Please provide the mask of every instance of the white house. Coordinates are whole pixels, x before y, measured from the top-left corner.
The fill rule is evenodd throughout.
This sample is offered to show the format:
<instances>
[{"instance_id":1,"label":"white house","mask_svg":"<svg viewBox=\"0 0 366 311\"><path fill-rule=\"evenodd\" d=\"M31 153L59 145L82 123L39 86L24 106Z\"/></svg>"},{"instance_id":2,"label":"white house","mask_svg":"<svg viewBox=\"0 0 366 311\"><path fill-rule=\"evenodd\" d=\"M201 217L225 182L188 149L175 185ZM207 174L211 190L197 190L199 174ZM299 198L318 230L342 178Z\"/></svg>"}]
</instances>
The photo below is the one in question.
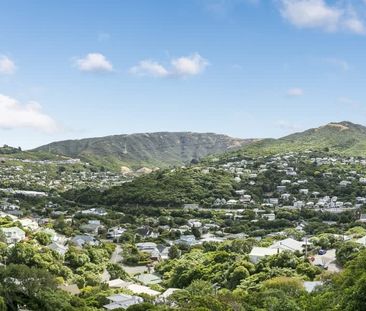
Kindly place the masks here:
<instances>
[{"instance_id":1,"label":"white house","mask_svg":"<svg viewBox=\"0 0 366 311\"><path fill-rule=\"evenodd\" d=\"M238 204L238 200L232 199L231 199L227 201L227 205L234 205Z\"/></svg>"},{"instance_id":2,"label":"white house","mask_svg":"<svg viewBox=\"0 0 366 311\"><path fill-rule=\"evenodd\" d=\"M4 233L6 238L6 242L9 244L17 243L18 242L24 239L25 239L25 232L21 229L17 227L12 227L8 228L1 228L1 229Z\"/></svg>"},{"instance_id":3,"label":"white house","mask_svg":"<svg viewBox=\"0 0 366 311\"><path fill-rule=\"evenodd\" d=\"M289 251L293 252L297 251L302 252L304 248L304 242L302 241L297 241L291 238L286 238L288 239L281 240L276 242L269 247L273 249L277 249L285 251Z\"/></svg>"},{"instance_id":4,"label":"white house","mask_svg":"<svg viewBox=\"0 0 366 311\"><path fill-rule=\"evenodd\" d=\"M271 256L276 254L282 250L272 249L274 248L257 247L253 247L249 255L249 259L252 263L256 264L257 263L262 259L267 256Z\"/></svg>"},{"instance_id":5,"label":"white house","mask_svg":"<svg viewBox=\"0 0 366 311\"><path fill-rule=\"evenodd\" d=\"M107 211L106 213L105 209L101 208L93 208L89 209L81 211L82 214L86 215L90 215L103 216L107 215Z\"/></svg>"},{"instance_id":6,"label":"white house","mask_svg":"<svg viewBox=\"0 0 366 311\"><path fill-rule=\"evenodd\" d=\"M202 227L202 222L199 221L194 219L189 219L191 220L188 220L187 224L191 227L198 228Z\"/></svg>"},{"instance_id":7,"label":"white house","mask_svg":"<svg viewBox=\"0 0 366 311\"><path fill-rule=\"evenodd\" d=\"M24 219L19 219L20 224L21 222L22 227L27 228L33 231L36 231L39 227L38 223L34 220L30 218L22 218Z\"/></svg>"},{"instance_id":8,"label":"white house","mask_svg":"<svg viewBox=\"0 0 366 311\"><path fill-rule=\"evenodd\" d=\"M110 228L107 233L107 239L113 239L121 237L122 235L126 230L126 229L120 227L116 227L114 228Z\"/></svg>"},{"instance_id":9,"label":"white house","mask_svg":"<svg viewBox=\"0 0 366 311\"><path fill-rule=\"evenodd\" d=\"M176 244L182 244L186 245L191 246L198 244L198 243L194 235L183 235L179 238L181 239L176 240Z\"/></svg>"},{"instance_id":10,"label":"white house","mask_svg":"<svg viewBox=\"0 0 366 311\"><path fill-rule=\"evenodd\" d=\"M308 189L301 189L300 188L299 193L304 195L308 195L309 191Z\"/></svg>"},{"instance_id":11,"label":"white house","mask_svg":"<svg viewBox=\"0 0 366 311\"><path fill-rule=\"evenodd\" d=\"M363 237L362 237L356 240L355 242L364 246L366 246L366 236L365 236Z\"/></svg>"},{"instance_id":12,"label":"white house","mask_svg":"<svg viewBox=\"0 0 366 311\"><path fill-rule=\"evenodd\" d=\"M274 221L275 219L275 215L274 213L271 213L267 214L263 214L262 217L263 218L267 219L269 221Z\"/></svg>"},{"instance_id":13,"label":"white house","mask_svg":"<svg viewBox=\"0 0 366 311\"><path fill-rule=\"evenodd\" d=\"M144 294L155 297L161 294L161 293L155 290L153 290L146 286L137 284L129 284L127 287L127 289L131 291L132 293L140 295L140 294Z\"/></svg>"}]
</instances>

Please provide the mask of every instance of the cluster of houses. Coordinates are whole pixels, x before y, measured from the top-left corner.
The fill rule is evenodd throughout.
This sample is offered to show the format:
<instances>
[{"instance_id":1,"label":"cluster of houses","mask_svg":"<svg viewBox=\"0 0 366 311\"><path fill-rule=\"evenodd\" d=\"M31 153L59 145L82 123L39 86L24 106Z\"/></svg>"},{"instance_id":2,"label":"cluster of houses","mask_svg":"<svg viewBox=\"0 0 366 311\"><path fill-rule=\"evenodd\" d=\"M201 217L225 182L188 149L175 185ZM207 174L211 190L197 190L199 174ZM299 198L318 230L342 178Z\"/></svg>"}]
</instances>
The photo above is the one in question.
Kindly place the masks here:
<instances>
[{"instance_id":1,"label":"cluster of houses","mask_svg":"<svg viewBox=\"0 0 366 311\"><path fill-rule=\"evenodd\" d=\"M345 200L341 195L335 194L355 185L366 185L366 159L334 157L310 157L306 154L288 153L288 154L239 160L233 159L226 163L201 169L203 173L210 174L210 170L222 170L231 174L236 188L231 197L215 197L213 204L225 219L242 219L247 207L256 214L253 222L263 219L273 222L276 218L275 209L297 209L306 208L337 213L347 210L359 209L366 204L366 194ZM51 237L51 241L47 247L63 257L71 245L80 248L99 245L102 238L112 241L119 240L130 228L119 225L109 227L103 220L108 214L107 209L94 207L87 209L81 209L75 214L64 217L66 221L74 221L73 217L77 215L85 218L77 228L78 232L71 237L67 237L43 225L50 221L43 217L23 217L18 200L1 199L0 204L0 217L10 217L17 225L0 228L8 245L12 245L27 239L27 231L36 232L43 231ZM168 260L171 247L175 245L190 247L207 242L222 242L228 239L239 239L247 237L244 233L231 234L223 231L223 226L216 223L214 219L203 219L191 217L184 225L160 225L156 219L153 228L147 225L134 227L134 234L139 236L138 242L132 241L139 252L147 253L152 262ZM101 189L120 184L127 180L121 175L108 172L94 172L87 170L75 172L63 171L55 177L51 178L44 166L55 163L48 161L23 161L21 165L3 165L0 174L0 181L6 185L22 185L30 189L44 188L49 189L66 190L76 187L92 186ZM163 303L176 289L170 287L164 294L148 287L161 282L160 277L154 273L152 265L137 273L132 273L135 281L127 281L119 279L112 279L107 275L101 276L111 289L123 289L132 294L115 294L107 297L109 303L103 306L106 310L123 309L143 302L142 294L155 297L157 303ZM249 255L249 260L256 264L265 257L287 251L305 254L312 243L310 238L298 241L290 237L285 237L266 247L253 247ZM317 184L313 176L308 176L298 165L306 160L309 165L319 169L323 181L329 179L336 182L335 193L328 193ZM14 187L1 187L0 194L7 196L48 197L48 192L21 190ZM261 198L254 190L263 174L269 171L276 175L275 182ZM327 254L314 256L312 264L330 267L335 260L335 252L329 250ZM51 216L66 216L67 212L58 209L58 205L52 202L50 197L45 209L52 211ZM166 244L158 244L157 239L163 231L170 232L177 231L177 235L172 234L170 239L165 239ZM77 295L81 291L74 285L63 285L63 289ZM197 204L186 204L183 209L201 209ZM366 247L366 236L353 241ZM305 285L310 291L315 287L314 282ZM361 214L360 221L366 223L366 214ZM55 164L79 164L75 162L61 162ZM296 230L302 231L304 227L300 223ZM348 168L340 171L338 167Z\"/></svg>"},{"instance_id":2,"label":"cluster of houses","mask_svg":"<svg viewBox=\"0 0 366 311\"><path fill-rule=\"evenodd\" d=\"M290 209L311 208L317 210L325 210L336 213L359 208L366 203L366 194L345 200L336 195L339 191L358 185L362 186L366 185L366 159L362 159L350 157L311 157L311 151L302 153L288 153L280 155L251 159L235 160L212 167L205 167L202 171L208 173L212 170L222 170L232 174L234 183L244 188L235 191L231 198L216 197L212 206L216 207L259 206L270 208L285 208ZM263 194L263 197L257 197L252 193L256 186L259 178L269 172L277 179L281 177L271 190ZM319 168L321 181L327 180L336 181L333 191L329 193L312 175L308 175L304 167L304 163L309 166ZM300 162L303 167L298 167Z\"/></svg>"},{"instance_id":3,"label":"cluster of houses","mask_svg":"<svg viewBox=\"0 0 366 311\"><path fill-rule=\"evenodd\" d=\"M87 164L85 169L80 168L79 159L71 159L56 161L48 161L50 160L41 161L14 159L3 159L0 163L0 188L2 184L4 188L12 188L13 191L22 191L22 189L41 189L46 191L51 190L65 191L76 188L82 188L87 186L94 187L101 189L105 189L113 186L117 186L127 181L126 177L121 174L110 172L111 171L97 172L89 169ZM69 166L78 165L78 169L69 171L61 169L57 174L51 174L50 172L55 166L59 168L65 166Z\"/></svg>"}]
</instances>

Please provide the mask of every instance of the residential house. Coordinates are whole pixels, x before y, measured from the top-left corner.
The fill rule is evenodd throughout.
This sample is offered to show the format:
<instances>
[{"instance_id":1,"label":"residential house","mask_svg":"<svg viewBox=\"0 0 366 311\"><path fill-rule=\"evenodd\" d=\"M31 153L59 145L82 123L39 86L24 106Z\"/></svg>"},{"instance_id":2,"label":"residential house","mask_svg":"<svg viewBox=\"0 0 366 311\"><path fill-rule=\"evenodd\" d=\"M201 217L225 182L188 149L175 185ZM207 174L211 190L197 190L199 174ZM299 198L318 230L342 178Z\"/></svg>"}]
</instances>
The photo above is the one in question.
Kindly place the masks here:
<instances>
[{"instance_id":1,"label":"residential house","mask_svg":"<svg viewBox=\"0 0 366 311\"><path fill-rule=\"evenodd\" d=\"M38 222L30 218L22 218L24 219L19 219L20 224L21 222L22 227L29 229L33 231L35 231L40 228L39 227Z\"/></svg>"},{"instance_id":2,"label":"residential house","mask_svg":"<svg viewBox=\"0 0 366 311\"><path fill-rule=\"evenodd\" d=\"M274 213L270 213L268 214L262 214L262 218L267 219L269 221L274 221L275 219L275 215Z\"/></svg>"},{"instance_id":3,"label":"residential house","mask_svg":"<svg viewBox=\"0 0 366 311\"><path fill-rule=\"evenodd\" d=\"M143 302L143 298L137 296L133 296L125 294L115 294L108 297L106 298L109 300L109 304L104 305L103 307L108 310L113 310L122 308L123 309L127 309L129 306L141 303Z\"/></svg>"},{"instance_id":4,"label":"residential house","mask_svg":"<svg viewBox=\"0 0 366 311\"><path fill-rule=\"evenodd\" d=\"M253 247L253 248L249 254L249 259L252 263L256 264L257 263L262 259L267 256L271 256L276 254L282 250L278 249L277 251L277 249L262 247Z\"/></svg>"},{"instance_id":5,"label":"residential house","mask_svg":"<svg viewBox=\"0 0 366 311\"><path fill-rule=\"evenodd\" d=\"M78 247L82 247L85 245L90 245L94 246L99 245L99 241L92 236L86 235L78 235L74 237L73 237L70 241Z\"/></svg>"},{"instance_id":6,"label":"residential house","mask_svg":"<svg viewBox=\"0 0 366 311\"><path fill-rule=\"evenodd\" d=\"M195 228L199 228L202 227L202 222L199 221L194 219L189 219L191 220L188 220L187 224L191 227Z\"/></svg>"},{"instance_id":7,"label":"residential house","mask_svg":"<svg viewBox=\"0 0 366 311\"><path fill-rule=\"evenodd\" d=\"M64 256L68 249L68 247L67 245L65 246L61 244L55 243L57 242L53 242L47 246L50 249L54 251L59 254L59 255Z\"/></svg>"},{"instance_id":8,"label":"residential house","mask_svg":"<svg viewBox=\"0 0 366 311\"><path fill-rule=\"evenodd\" d=\"M165 292L160 295L159 296L156 301L158 303L166 303L168 298L176 291L181 289L175 288L168 288Z\"/></svg>"},{"instance_id":9,"label":"residential house","mask_svg":"<svg viewBox=\"0 0 366 311\"><path fill-rule=\"evenodd\" d=\"M157 247L157 244L152 242L145 242L141 243L137 243L136 246L137 247L139 251L144 252L150 254L150 258L153 260L160 260L160 252Z\"/></svg>"},{"instance_id":10,"label":"residential house","mask_svg":"<svg viewBox=\"0 0 366 311\"><path fill-rule=\"evenodd\" d=\"M146 286L137 284L131 284L127 286L127 289L131 291L133 293L138 295L143 294L145 294L154 297L160 295L161 293L155 290L153 290Z\"/></svg>"},{"instance_id":11,"label":"residential house","mask_svg":"<svg viewBox=\"0 0 366 311\"><path fill-rule=\"evenodd\" d=\"M5 236L7 244L14 244L20 242L20 241L25 239L25 232L21 229L17 227L12 227L8 228L1 228Z\"/></svg>"},{"instance_id":12,"label":"residential house","mask_svg":"<svg viewBox=\"0 0 366 311\"><path fill-rule=\"evenodd\" d=\"M99 220L89 220L88 223L84 224L81 225L80 228L81 231L87 233L94 235L97 235L99 230L99 229L103 227L100 222Z\"/></svg>"},{"instance_id":13,"label":"residential house","mask_svg":"<svg viewBox=\"0 0 366 311\"><path fill-rule=\"evenodd\" d=\"M116 227L108 229L107 235L107 239L115 239L121 237L122 235L122 234L127 230L121 227Z\"/></svg>"},{"instance_id":14,"label":"residential house","mask_svg":"<svg viewBox=\"0 0 366 311\"><path fill-rule=\"evenodd\" d=\"M146 285L158 284L162 282L162 279L157 275L153 273L141 273L143 274L136 275L135 278L136 279L143 284Z\"/></svg>"},{"instance_id":15,"label":"residential house","mask_svg":"<svg viewBox=\"0 0 366 311\"><path fill-rule=\"evenodd\" d=\"M366 236L365 236L363 237L362 237L356 240L355 242L364 246L366 246Z\"/></svg>"},{"instance_id":16,"label":"residential house","mask_svg":"<svg viewBox=\"0 0 366 311\"><path fill-rule=\"evenodd\" d=\"M196 239L194 235L182 235L179 239L174 242L177 244L182 244L186 245L191 246L198 244L199 244Z\"/></svg>"},{"instance_id":17,"label":"residential house","mask_svg":"<svg viewBox=\"0 0 366 311\"><path fill-rule=\"evenodd\" d=\"M90 209L89 209L81 211L81 214L86 215L90 215L103 216L107 215L107 213L105 209L101 208L92 208Z\"/></svg>"},{"instance_id":18,"label":"residential house","mask_svg":"<svg viewBox=\"0 0 366 311\"><path fill-rule=\"evenodd\" d=\"M137 229L136 230L136 234L140 235L143 238L156 238L160 235L159 234L153 231L153 229L147 226L144 226Z\"/></svg>"},{"instance_id":19,"label":"residential house","mask_svg":"<svg viewBox=\"0 0 366 311\"><path fill-rule=\"evenodd\" d=\"M297 251L301 252L304 250L304 246L305 242L303 241L297 241L291 238L286 238L288 239L281 240L276 242L269 247L276 250L279 249L284 251L286 251L284 250L293 252Z\"/></svg>"}]
</instances>

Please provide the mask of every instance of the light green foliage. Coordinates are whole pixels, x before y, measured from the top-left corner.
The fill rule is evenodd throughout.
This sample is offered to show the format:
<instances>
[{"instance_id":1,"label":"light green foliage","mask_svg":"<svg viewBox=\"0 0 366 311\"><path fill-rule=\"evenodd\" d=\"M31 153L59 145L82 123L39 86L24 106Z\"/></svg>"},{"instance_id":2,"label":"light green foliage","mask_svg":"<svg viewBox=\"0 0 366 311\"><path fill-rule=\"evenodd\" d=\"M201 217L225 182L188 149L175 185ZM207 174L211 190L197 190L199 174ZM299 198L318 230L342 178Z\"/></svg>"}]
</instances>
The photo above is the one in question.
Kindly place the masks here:
<instances>
[{"instance_id":1,"label":"light green foliage","mask_svg":"<svg viewBox=\"0 0 366 311\"><path fill-rule=\"evenodd\" d=\"M51 242L51 236L45 232L39 231L34 236L37 241L42 245L45 246L50 244Z\"/></svg>"},{"instance_id":2,"label":"light green foliage","mask_svg":"<svg viewBox=\"0 0 366 311\"><path fill-rule=\"evenodd\" d=\"M357 243L350 241L342 243L337 247L336 254L337 261L339 264L344 265L349 261L357 256L357 254L363 246Z\"/></svg>"}]
</instances>

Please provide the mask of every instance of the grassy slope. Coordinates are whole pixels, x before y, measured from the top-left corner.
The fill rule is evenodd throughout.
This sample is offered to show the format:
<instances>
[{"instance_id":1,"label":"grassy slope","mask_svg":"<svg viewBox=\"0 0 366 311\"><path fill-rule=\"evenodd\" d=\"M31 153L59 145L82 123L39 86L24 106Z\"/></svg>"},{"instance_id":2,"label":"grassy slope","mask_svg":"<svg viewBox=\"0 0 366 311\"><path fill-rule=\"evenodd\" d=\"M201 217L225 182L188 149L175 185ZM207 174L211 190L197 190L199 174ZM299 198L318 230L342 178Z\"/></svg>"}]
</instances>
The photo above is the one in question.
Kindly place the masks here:
<instances>
[{"instance_id":1,"label":"grassy slope","mask_svg":"<svg viewBox=\"0 0 366 311\"><path fill-rule=\"evenodd\" d=\"M296 152L308 150L322 150L329 149L329 153L351 156L366 156L366 127L348 122L342 122L338 123L331 123L321 127L294 134L278 139L265 139L248 145L236 151L226 153L219 158L224 161L236 156L249 156L268 155L289 152Z\"/></svg>"},{"instance_id":2,"label":"grassy slope","mask_svg":"<svg viewBox=\"0 0 366 311\"><path fill-rule=\"evenodd\" d=\"M190 133L188 132L176 133L160 132L162 133L119 135L78 140L73 140L57 142L35 149L83 159L97 165L114 169L118 169L123 165L134 168L138 168L142 166L153 167L165 167L175 165L181 165L191 161L194 158L199 158L209 155L207 154L221 153L231 148L240 147L249 140L244 140L234 139L224 135L220 135L209 133ZM126 146L128 153L124 154L125 146Z\"/></svg>"}]
</instances>

